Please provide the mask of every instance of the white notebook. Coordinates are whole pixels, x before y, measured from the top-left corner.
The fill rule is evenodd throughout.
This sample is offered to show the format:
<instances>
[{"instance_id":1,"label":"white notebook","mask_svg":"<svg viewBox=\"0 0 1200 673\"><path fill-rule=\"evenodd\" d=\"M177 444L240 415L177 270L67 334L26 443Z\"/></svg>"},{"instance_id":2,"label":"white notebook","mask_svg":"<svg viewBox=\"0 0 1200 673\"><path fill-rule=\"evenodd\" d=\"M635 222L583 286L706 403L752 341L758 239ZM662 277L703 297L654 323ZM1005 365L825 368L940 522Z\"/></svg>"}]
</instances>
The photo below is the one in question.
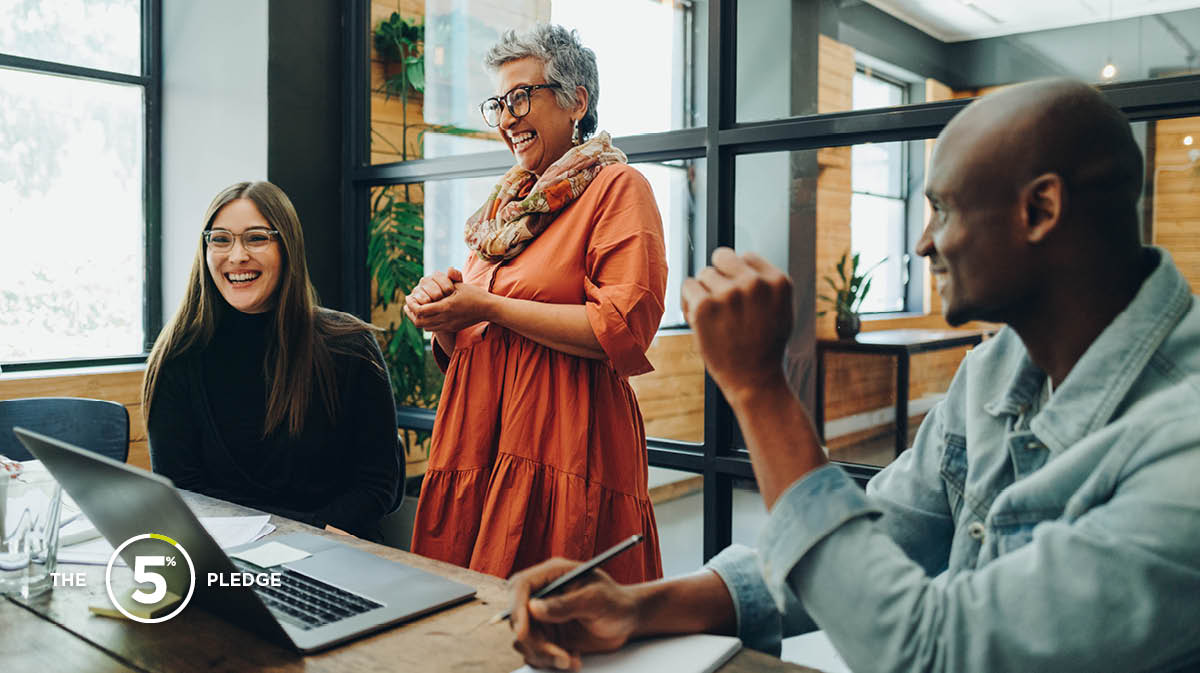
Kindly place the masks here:
<instances>
[{"instance_id":1,"label":"white notebook","mask_svg":"<svg viewBox=\"0 0 1200 673\"><path fill-rule=\"evenodd\" d=\"M610 653L585 655L582 660L582 671L589 673L661 673L667 671L674 673L714 673L739 651L742 644L736 637L701 634L650 639L634 642L615 652ZM540 670L525 666L512 673L531 673Z\"/></svg>"}]
</instances>

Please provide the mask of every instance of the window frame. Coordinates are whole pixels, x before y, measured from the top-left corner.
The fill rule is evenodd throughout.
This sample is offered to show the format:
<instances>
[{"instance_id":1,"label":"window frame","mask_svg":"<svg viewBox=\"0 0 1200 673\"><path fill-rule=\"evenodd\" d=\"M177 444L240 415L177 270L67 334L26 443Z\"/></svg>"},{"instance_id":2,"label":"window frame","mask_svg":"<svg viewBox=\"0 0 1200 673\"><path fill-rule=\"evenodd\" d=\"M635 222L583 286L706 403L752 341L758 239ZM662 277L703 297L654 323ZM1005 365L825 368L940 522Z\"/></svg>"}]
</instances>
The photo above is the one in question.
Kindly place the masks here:
<instances>
[{"instance_id":1,"label":"window frame","mask_svg":"<svg viewBox=\"0 0 1200 673\"><path fill-rule=\"evenodd\" d=\"M162 13L160 0L141 0L141 43L140 47L141 73L136 75L20 56L0 52L0 67L41 74L63 76L90 81L135 85L143 88L143 173L142 200L144 223L143 245L144 265L142 292L143 338L142 353L123 356L101 357L84 356L66 359L0 362L0 372L9 373L144 363L162 325L161 260L161 120L162 66L161 33Z\"/></svg>"},{"instance_id":2,"label":"window frame","mask_svg":"<svg viewBox=\"0 0 1200 673\"><path fill-rule=\"evenodd\" d=\"M910 234L913 225L911 217L913 190L912 172L913 142L900 142L900 196L895 196L855 190L851 181L851 195L863 195L897 201L901 204L902 217L900 234L905 246L900 269L901 306L896 310L874 311L861 311L863 319L872 319L911 312L913 306L920 306L924 299L918 291L915 298L912 283L913 275L910 268L914 255L910 253L914 247L915 241ZM857 63L855 74L877 80L897 89L900 94L900 106L908 105L910 98L911 83L886 75L861 63ZM854 226L853 211L851 211L851 232ZM854 168L852 152L851 171Z\"/></svg>"},{"instance_id":3,"label":"window frame","mask_svg":"<svg viewBox=\"0 0 1200 673\"><path fill-rule=\"evenodd\" d=\"M870 142L923 141L934 138L955 114L974 99L958 99L890 108L809 115L762 121L737 123L735 97L737 0L710 0L706 12L696 12L696 22L707 35L707 46L693 79L707 83L706 125L660 133L621 137L613 141L627 153L630 163L676 159L701 159L705 175L704 222L705 260L717 246L734 245L734 159L737 155L846 146ZM366 196L370 187L501 173L512 165L507 150L369 166L366 144L370 126L367 69L370 0L352 0L345 5L343 105L347 142L343 142L343 241L343 308L362 316L370 316L369 280L365 271L366 224L369 218ZM649 465L697 473L704 477L703 498L704 559L709 559L732 542L732 493L736 481L755 478L747 452L741 447L734 415L710 376L705 377L704 443L648 438ZM1100 86L1100 90L1128 117L1130 122L1200 115L1200 74ZM396 420L401 427L432 431L435 410L400 407ZM881 469L870 465L837 463L862 485ZM924 282L910 272L909 287ZM910 259L910 271L920 260Z\"/></svg>"}]
</instances>

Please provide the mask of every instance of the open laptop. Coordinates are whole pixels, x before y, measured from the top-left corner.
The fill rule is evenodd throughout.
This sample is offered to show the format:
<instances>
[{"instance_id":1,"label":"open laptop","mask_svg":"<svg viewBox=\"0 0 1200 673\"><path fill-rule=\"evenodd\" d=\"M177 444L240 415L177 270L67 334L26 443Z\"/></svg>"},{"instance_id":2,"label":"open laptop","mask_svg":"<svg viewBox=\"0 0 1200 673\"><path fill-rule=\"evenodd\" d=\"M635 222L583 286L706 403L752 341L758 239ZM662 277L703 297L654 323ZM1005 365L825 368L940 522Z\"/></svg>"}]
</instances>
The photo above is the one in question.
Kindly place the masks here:
<instances>
[{"instance_id":1,"label":"open laptop","mask_svg":"<svg viewBox=\"0 0 1200 673\"><path fill-rule=\"evenodd\" d=\"M312 555L264 570L240 560L233 560L220 548L180 496L169 479L21 428L14 428L17 437L52 474L114 548L134 536L157 532L178 541L190 557L195 569L195 592L188 606L197 605L233 623L302 652L312 652L471 599L476 591L471 587L315 535L294 534L269 538ZM282 572L281 587L207 586L209 572L227 577L239 572ZM186 563L156 568L171 587L186 586L188 577ZM139 544L156 542L144 539L122 549L122 557L132 569ZM234 552L264 544L260 541L230 549Z\"/></svg>"}]
</instances>

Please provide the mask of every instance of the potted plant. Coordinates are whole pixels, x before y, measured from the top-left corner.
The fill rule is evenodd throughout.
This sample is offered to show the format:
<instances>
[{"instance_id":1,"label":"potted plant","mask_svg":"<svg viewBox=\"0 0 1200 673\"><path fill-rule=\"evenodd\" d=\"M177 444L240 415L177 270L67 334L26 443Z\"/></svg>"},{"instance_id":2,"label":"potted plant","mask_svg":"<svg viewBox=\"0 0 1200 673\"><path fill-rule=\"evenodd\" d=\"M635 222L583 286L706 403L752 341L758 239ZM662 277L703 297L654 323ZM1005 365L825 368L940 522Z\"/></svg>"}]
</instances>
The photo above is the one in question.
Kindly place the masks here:
<instances>
[{"instance_id":1,"label":"potted plant","mask_svg":"<svg viewBox=\"0 0 1200 673\"><path fill-rule=\"evenodd\" d=\"M823 278L834 291L834 297L819 294L819 298L831 304L836 312L835 328L840 339L852 339L861 329L861 319L858 311L870 288L871 282L870 275L879 265L886 261L886 257L861 273L858 270L860 255L856 254L850 256L848 251L841 256L836 268L838 273L838 283L828 275ZM828 311L820 311L817 316L823 316Z\"/></svg>"}]
</instances>

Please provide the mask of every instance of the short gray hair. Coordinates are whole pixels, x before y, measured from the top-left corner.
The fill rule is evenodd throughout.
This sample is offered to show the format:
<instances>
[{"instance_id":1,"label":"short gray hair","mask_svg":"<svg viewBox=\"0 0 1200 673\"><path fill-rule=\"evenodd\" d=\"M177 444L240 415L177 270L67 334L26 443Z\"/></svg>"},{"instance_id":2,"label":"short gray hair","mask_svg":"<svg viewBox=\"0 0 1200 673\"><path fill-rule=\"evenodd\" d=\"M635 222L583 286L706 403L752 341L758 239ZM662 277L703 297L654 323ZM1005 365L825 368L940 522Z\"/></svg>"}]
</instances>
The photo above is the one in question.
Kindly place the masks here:
<instances>
[{"instance_id":1,"label":"short gray hair","mask_svg":"<svg viewBox=\"0 0 1200 673\"><path fill-rule=\"evenodd\" d=\"M543 63L547 82L558 86L554 91L557 103L565 109L577 103L576 86L583 86L588 93L588 105L584 115L579 121L578 127L582 138L588 138L597 128L598 80L598 69L594 51L582 45L576 30L568 31L561 26L549 24L538 24L527 31L518 34L515 30L506 31L498 42L491 47L485 56L484 65L493 72L505 63L529 57L535 58Z\"/></svg>"}]
</instances>

